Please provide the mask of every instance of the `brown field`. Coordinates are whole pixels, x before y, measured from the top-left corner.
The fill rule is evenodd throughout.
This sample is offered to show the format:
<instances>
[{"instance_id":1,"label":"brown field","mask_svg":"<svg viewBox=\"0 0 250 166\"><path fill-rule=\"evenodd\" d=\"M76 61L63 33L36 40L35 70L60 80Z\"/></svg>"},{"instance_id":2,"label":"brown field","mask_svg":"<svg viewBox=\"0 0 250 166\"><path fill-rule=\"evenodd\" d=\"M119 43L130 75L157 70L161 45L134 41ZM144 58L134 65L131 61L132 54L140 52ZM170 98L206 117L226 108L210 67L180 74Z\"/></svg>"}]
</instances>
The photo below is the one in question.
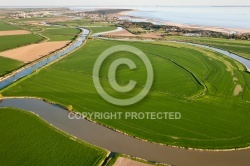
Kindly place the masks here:
<instances>
[{"instance_id":1,"label":"brown field","mask_svg":"<svg viewBox=\"0 0 250 166\"><path fill-rule=\"evenodd\" d=\"M56 42L47 42L35 44L33 44L14 49L1 52L0 51L0 56L1 56L17 60L21 61L25 63L31 62L42 57L51 53L54 51L59 49L67 45L70 41L58 41Z\"/></svg>"},{"instance_id":2,"label":"brown field","mask_svg":"<svg viewBox=\"0 0 250 166\"><path fill-rule=\"evenodd\" d=\"M145 38L158 39L162 38L160 34L161 33L155 33L155 32L143 34L141 35L137 35L133 34L128 31L124 29L123 30L114 32L106 33L101 35L101 36L108 37L140 37Z\"/></svg>"},{"instance_id":3,"label":"brown field","mask_svg":"<svg viewBox=\"0 0 250 166\"><path fill-rule=\"evenodd\" d=\"M26 34L30 34L30 32L25 30L11 30L9 31L0 31L0 36L15 35L21 35Z\"/></svg>"},{"instance_id":4,"label":"brown field","mask_svg":"<svg viewBox=\"0 0 250 166\"><path fill-rule=\"evenodd\" d=\"M152 166L150 165L145 163L141 163L141 162L130 159L129 158L119 157L116 161L114 165L115 166Z\"/></svg>"}]
</instances>

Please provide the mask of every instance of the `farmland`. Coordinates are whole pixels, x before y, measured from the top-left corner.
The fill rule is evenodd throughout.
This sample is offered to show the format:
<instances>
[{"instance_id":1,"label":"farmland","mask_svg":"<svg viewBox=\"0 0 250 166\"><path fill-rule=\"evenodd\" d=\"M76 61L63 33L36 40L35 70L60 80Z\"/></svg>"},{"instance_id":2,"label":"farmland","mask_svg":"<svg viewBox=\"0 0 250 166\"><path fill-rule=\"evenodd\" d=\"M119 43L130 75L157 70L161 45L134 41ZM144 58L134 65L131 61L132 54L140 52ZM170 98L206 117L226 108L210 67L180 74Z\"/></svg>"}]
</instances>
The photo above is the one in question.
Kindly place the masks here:
<instances>
[{"instance_id":1,"label":"farmland","mask_svg":"<svg viewBox=\"0 0 250 166\"><path fill-rule=\"evenodd\" d=\"M109 26L105 27L89 27L89 29L91 29L92 34L97 33L103 32L110 31L117 29L115 26Z\"/></svg>"},{"instance_id":2,"label":"farmland","mask_svg":"<svg viewBox=\"0 0 250 166\"><path fill-rule=\"evenodd\" d=\"M35 115L28 112L23 111L10 108L0 108L0 116L1 122L0 131L2 136L0 138L1 143L0 146L0 163L4 163L4 165L26 165L93 165L99 165L105 157L107 152L99 148L93 146L86 143L61 132L56 129L52 127Z\"/></svg>"},{"instance_id":3,"label":"farmland","mask_svg":"<svg viewBox=\"0 0 250 166\"><path fill-rule=\"evenodd\" d=\"M15 48L30 44L37 43L43 40L44 39L34 34L28 34L26 35L18 35L4 36L0 36L0 51L4 51L6 50Z\"/></svg>"},{"instance_id":4,"label":"farmland","mask_svg":"<svg viewBox=\"0 0 250 166\"><path fill-rule=\"evenodd\" d=\"M17 27L6 23L2 21L0 21L0 31L14 30L19 30L21 29Z\"/></svg>"},{"instance_id":5,"label":"farmland","mask_svg":"<svg viewBox=\"0 0 250 166\"><path fill-rule=\"evenodd\" d=\"M69 56L50 66L14 84L1 92L5 96L29 96L40 97L60 104L65 106L69 105L73 105L74 111L84 112L83 111L123 112L127 111L132 112L180 112L183 117L179 120L167 120L163 119L153 120L124 119L120 120L96 120L98 122L137 137L151 141L176 146L209 149L221 149L243 147L250 146L250 136L249 111L250 91L249 86L250 80L250 76L241 64L215 52L181 44L125 42L100 40L89 40L86 45ZM92 81L92 70L96 59L105 49L120 44L125 44L134 46L145 52L151 61L154 69L155 78L154 83L149 94L144 100L137 104L125 107L120 107L112 105L103 100L97 93ZM106 91L113 96L120 98L126 98L138 93L142 88L146 78L145 69L141 61L131 53L120 52L113 55L103 64L101 72L101 82ZM136 88L131 93L119 94L112 89L107 80L108 67L112 60L118 57L125 57L132 58L139 67L134 71L122 66L118 68L118 83L125 84L130 80L134 80L138 83Z\"/></svg>"},{"instance_id":6,"label":"farmland","mask_svg":"<svg viewBox=\"0 0 250 166\"><path fill-rule=\"evenodd\" d=\"M1 76L8 73L13 70L17 69L19 67L23 64L22 62L7 58L1 57L1 52L3 51L12 49L26 45L27 45L39 42L43 40L44 39L34 34L28 34L26 35L18 35L4 36L0 36L0 75Z\"/></svg>"},{"instance_id":7,"label":"farmland","mask_svg":"<svg viewBox=\"0 0 250 166\"><path fill-rule=\"evenodd\" d=\"M18 67L22 66L23 63L22 62L7 58L3 57L0 57L0 76L2 76L8 73L13 70L18 68Z\"/></svg>"},{"instance_id":8,"label":"farmland","mask_svg":"<svg viewBox=\"0 0 250 166\"><path fill-rule=\"evenodd\" d=\"M85 18L86 19L72 20L66 21L56 22L52 23L55 24L60 25L75 26L82 26L86 27L91 26L89 27L94 26L111 26L115 24L104 22L94 22L89 19Z\"/></svg>"},{"instance_id":9,"label":"farmland","mask_svg":"<svg viewBox=\"0 0 250 166\"><path fill-rule=\"evenodd\" d=\"M49 38L49 41L61 41L74 40L76 38L77 34L81 32L79 29L73 28L58 28L54 29L47 29L42 32L42 36L43 35Z\"/></svg>"},{"instance_id":10,"label":"farmland","mask_svg":"<svg viewBox=\"0 0 250 166\"><path fill-rule=\"evenodd\" d=\"M168 40L170 40L183 41L196 43L201 44L203 44L219 48L235 53L239 55L248 59L250 59L250 41L236 40L232 40L213 38L203 38L193 37L175 36L169 36L165 38Z\"/></svg>"}]
</instances>

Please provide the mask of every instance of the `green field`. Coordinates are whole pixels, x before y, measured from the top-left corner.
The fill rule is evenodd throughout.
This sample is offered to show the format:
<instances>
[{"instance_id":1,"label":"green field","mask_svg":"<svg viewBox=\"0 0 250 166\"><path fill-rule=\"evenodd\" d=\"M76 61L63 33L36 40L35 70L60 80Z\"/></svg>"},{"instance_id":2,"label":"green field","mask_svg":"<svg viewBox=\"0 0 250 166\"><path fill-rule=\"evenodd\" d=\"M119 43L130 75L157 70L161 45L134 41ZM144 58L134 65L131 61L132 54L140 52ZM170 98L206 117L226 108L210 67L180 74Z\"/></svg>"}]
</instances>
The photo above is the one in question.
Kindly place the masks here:
<instances>
[{"instance_id":1,"label":"green field","mask_svg":"<svg viewBox=\"0 0 250 166\"><path fill-rule=\"evenodd\" d=\"M2 21L0 21L0 31L4 31L13 30L19 30L21 29L17 27L6 23Z\"/></svg>"},{"instance_id":2,"label":"green field","mask_svg":"<svg viewBox=\"0 0 250 166\"><path fill-rule=\"evenodd\" d=\"M33 114L27 112L9 108L0 108L0 119L1 123L0 128L1 135L0 140L1 141L0 148L0 161L1 165L68 165L99 165L103 161L105 157L107 152L103 150L71 137L63 133L52 127Z\"/></svg>"},{"instance_id":3,"label":"green field","mask_svg":"<svg viewBox=\"0 0 250 166\"><path fill-rule=\"evenodd\" d=\"M92 34L97 33L108 31L111 31L117 29L115 26L109 26L105 27L89 27L89 29L90 29Z\"/></svg>"},{"instance_id":4,"label":"green field","mask_svg":"<svg viewBox=\"0 0 250 166\"><path fill-rule=\"evenodd\" d=\"M168 40L173 40L190 42L212 46L223 49L229 51L230 51L248 59L250 59L250 41L238 40L221 39L217 38L207 38L193 37L175 36L169 36L165 38Z\"/></svg>"},{"instance_id":5,"label":"green field","mask_svg":"<svg viewBox=\"0 0 250 166\"><path fill-rule=\"evenodd\" d=\"M81 30L74 28L58 28L54 29L45 29L41 34L49 38L50 40L48 41L61 41L74 40L76 38L77 34L78 34L82 31Z\"/></svg>"},{"instance_id":6,"label":"green field","mask_svg":"<svg viewBox=\"0 0 250 166\"><path fill-rule=\"evenodd\" d=\"M66 21L60 22L54 22L53 24L61 25L72 26L85 26L83 27L90 26L110 26L114 25L114 24L106 22L93 22L89 19L81 19L77 20Z\"/></svg>"},{"instance_id":7,"label":"green field","mask_svg":"<svg viewBox=\"0 0 250 166\"><path fill-rule=\"evenodd\" d=\"M250 105L250 74L245 71L244 66L220 54L200 48L181 44L171 43L158 44L99 40L89 40L86 45L69 56L54 64L14 84L1 92L5 96L35 96L59 103L65 106L72 105L75 111L120 112L180 112L183 117L179 120L167 120L163 119L151 120L126 119L118 120L97 120L98 122L140 138L160 143L177 146L198 148L217 149L243 147L250 146L250 115L249 111ZM97 57L106 49L119 44L125 44L134 46L145 52L151 61L154 69L154 82L150 92L145 99L134 105L123 107L116 106L109 103L102 99L97 93L92 80L92 70ZM113 55L106 60L101 69L101 82L106 91L113 96L121 98L127 98L136 94L141 90L145 82L146 76L145 67L139 58L130 53L122 52ZM107 76L108 68L112 61L119 57L125 57L133 59L138 67L136 70L129 70L125 65L118 68L118 78L117 79L120 84L126 84L129 80L133 80L137 81L137 87L130 93L121 94L114 91L109 84L107 80Z\"/></svg>"},{"instance_id":8,"label":"green field","mask_svg":"<svg viewBox=\"0 0 250 166\"><path fill-rule=\"evenodd\" d=\"M14 70L23 65L23 63L19 61L3 57L0 56L0 76L2 76Z\"/></svg>"},{"instance_id":9,"label":"green field","mask_svg":"<svg viewBox=\"0 0 250 166\"><path fill-rule=\"evenodd\" d=\"M19 47L26 45L33 44L33 43L37 43L43 40L44 39L34 34L28 34L26 35L18 35L4 36L0 36L0 52L3 51L10 49L16 48Z\"/></svg>"}]
</instances>

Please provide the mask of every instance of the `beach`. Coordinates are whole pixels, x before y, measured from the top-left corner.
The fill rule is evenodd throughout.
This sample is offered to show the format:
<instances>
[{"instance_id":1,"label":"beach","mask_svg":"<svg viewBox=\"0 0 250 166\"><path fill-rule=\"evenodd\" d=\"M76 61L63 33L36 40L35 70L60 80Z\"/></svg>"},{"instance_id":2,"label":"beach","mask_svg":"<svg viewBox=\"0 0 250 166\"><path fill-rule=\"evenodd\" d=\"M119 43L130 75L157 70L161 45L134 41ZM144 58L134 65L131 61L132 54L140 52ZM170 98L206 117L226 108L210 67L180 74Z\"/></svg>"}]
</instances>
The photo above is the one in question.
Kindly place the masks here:
<instances>
[{"instance_id":1,"label":"beach","mask_svg":"<svg viewBox=\"0 0 250 166\"><path fill-rule=\"evenodd\" d=\"M163 21L168 19L168 16L165 16L165 19L153 19L153 15L150 19L147 13L145 16L142 16L145 11L141 11L138 9L134 9L130 11L125 11L118 13L118 17L123 18L129 18L132 20L140 20L163 25L174 26L179 27L183 29L205 30L212 31L229 34L233 34L234 33L239 34L250 33L250 26L248 27L231 27L228 25L221 27L223 26L209 25L195 24L179 23L181 22L175 21ZM141 13L139 14L136 13Z\"/></svg>"}]
</instances>

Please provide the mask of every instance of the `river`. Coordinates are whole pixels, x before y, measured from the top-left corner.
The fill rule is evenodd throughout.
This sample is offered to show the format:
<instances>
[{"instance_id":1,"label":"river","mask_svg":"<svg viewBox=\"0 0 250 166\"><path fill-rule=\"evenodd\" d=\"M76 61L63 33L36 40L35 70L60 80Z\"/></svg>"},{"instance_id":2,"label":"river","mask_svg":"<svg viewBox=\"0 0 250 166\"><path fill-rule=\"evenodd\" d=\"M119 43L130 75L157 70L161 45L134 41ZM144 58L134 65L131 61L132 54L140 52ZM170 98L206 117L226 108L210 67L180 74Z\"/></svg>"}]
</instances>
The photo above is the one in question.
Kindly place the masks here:
<instances>
[{"instance_id":1,"label":"river","mask_svg":"<svg viewBox=\"0 0 250 166\"><path fill-rule=\"evenodd\" d=\"M15 98L10 99L5 99L0 102L0 107L12 107L30 111L39 115L43 119L54 126L67 133L85 141L89 143L106 149L112 152L122 153L133 156L138 157L145 159L149 161L155 161L169 164L179 166L184 166L188 165L197 166L222 166L220 165L234 166L238 165L243 166L250 166L250 149L233 151L222 151L218 152L206 151L201 151L182 149L161 145L143 141L137 139L117 132L97 124L84 119L74 120L68 118L68 111L56 105L50 104L45 102L41 100L33 99Z\"/></svg>"}]
</instances>

